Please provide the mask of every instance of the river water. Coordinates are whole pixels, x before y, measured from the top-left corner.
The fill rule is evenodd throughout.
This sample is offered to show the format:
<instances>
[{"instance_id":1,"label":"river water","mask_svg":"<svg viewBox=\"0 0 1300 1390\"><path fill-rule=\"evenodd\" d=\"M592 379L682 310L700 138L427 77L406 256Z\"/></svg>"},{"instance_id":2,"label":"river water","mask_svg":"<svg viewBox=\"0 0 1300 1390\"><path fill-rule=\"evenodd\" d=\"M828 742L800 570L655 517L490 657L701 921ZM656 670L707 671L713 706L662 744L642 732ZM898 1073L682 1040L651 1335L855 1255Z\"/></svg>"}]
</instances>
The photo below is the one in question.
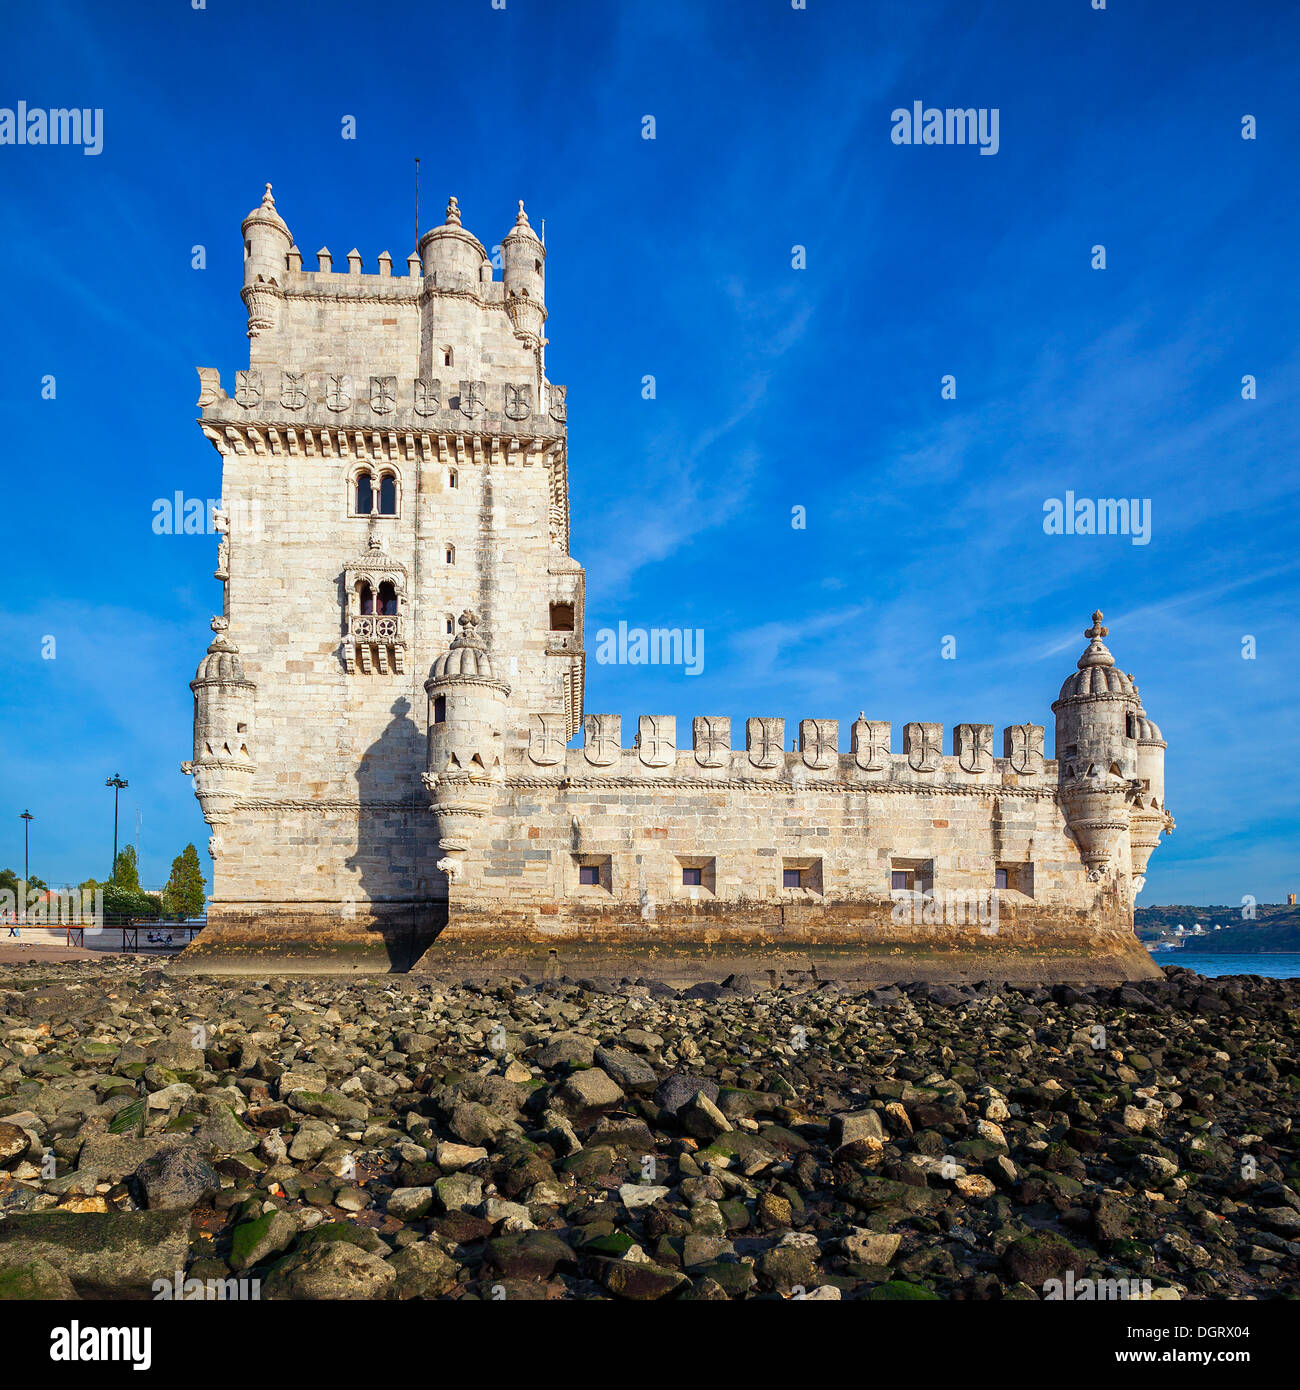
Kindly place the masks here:
<instances>
[{"instance_id":1,"label":"river water","mask_svg":"<svg viewBox=\"0 0 1300 1390\"><path fill-rule=\"evenodd\" d=\"M1253 975L1275 978L1300 978L1300 953L1239 953L1199 952L1189 948L1173 950L1160 950L1149 953L1159 966L1177 965L1206 976Z\"/></svg>"}]
</instances>

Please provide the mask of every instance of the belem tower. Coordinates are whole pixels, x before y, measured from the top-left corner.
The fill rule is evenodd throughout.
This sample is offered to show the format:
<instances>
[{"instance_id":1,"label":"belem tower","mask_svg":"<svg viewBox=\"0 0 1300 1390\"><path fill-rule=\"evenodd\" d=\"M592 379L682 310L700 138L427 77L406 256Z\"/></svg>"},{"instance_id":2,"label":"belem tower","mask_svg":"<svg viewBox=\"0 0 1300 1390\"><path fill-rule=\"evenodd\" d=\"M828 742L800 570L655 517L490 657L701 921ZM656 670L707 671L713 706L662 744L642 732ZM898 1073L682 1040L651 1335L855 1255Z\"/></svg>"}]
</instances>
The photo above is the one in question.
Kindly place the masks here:
<instances>
[{"instance_id":1,"label":"belem tower","mask_svg":"<svg viewBox=\"0 0 1300 1390\"><path fill-rule=\"evenodd\" d=\"M545 248L522 207L500 247L500 270L463 223L455 197L398 274L387 251L369 274L355 249L338 268L324 247L309 271L268 189L242 224L249 363L226 393L217 370L200 368L200 428L222 458L221 611L196 676L193 760L185 764L211 832L214 879L208 926L176 964L216 972L459 968L720 978L732 969L762 978L1123 980L1156 970L1133 934L1133 899L1160 834L1173 829L1164 794L1165 741L1108 649L1099 612L1054 705L1056 758L1046 758L1043 724L956 724L905 722L899 732L873 708L841 728L839 719L697 716L686 729L669 716L585 713L584 570L570 555L566 388L546 378Z\"/></svg>"}]
</instances>

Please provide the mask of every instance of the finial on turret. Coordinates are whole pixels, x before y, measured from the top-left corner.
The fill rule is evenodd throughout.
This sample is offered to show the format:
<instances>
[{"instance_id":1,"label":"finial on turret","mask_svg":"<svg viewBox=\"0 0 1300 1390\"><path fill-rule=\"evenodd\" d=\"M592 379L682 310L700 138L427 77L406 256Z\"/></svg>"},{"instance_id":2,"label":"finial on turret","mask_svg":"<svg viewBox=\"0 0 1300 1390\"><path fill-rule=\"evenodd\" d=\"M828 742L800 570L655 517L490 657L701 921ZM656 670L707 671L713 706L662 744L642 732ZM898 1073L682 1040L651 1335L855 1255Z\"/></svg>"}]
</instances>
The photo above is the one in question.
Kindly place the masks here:
<instances>
[{"instance_id":1,"label":"finial on turret","mask_svg":"<svg viewBox=\"0 0 1300 1390\"><path fill-rule=\"evenodd\" d=\"M481 649L483 645L477 634L478 616L471 610L467 609L462 612L458 620L460 630L459 634L449 646L460 648L470 647Z\"/></svg>"},{"instance_id":2,"label":"finial on turret","mask_svg":"<svg viewBox=\"0 0 1300 1390\"><path fill-rule=\"evenodd\" d=\"M265 191L262 200L262 206L269 209L275 209L275 204L272 192L272 184L268 181L265 185Z\"/></svg>"},{"instance_id":3,"label":"finial on turret","mask_svg":"<svg viewBox=\"0 0 1300 1390\"><path fill-rule=\"evenodd\" d=\"M526 227L530 225L527 215L524 208L524 199L518 199L518 211L516 221L516 225Z\"/></svg>"},{"instance_id":4,"label":"finial on turret","mask_svg":"<svg viewBox=\"0 0 1300 1390\"><path fill-rule=\"evenodd\" d=\"M446 225L457 226L461 226L461 216L457 198L453 195L449 200L446 211Z\"/></svg>"},{"instance_id":5,"label":"finial on turret","mask_svg":"<svg viewBox=\"0 0 1300 1390\"><path fill-rule=\"evenodd\" d=\"M1103 614L1100 610L1095 610L1092 616L1093 620L1092 627L1085 631L1084 635L1089 639L1089 644L1077 663L1079 669L1096 666L1109 668L1114 666L1114 659L1102 639L1109 634L1109 629L1102 624Z\"/></svg>"}]
</instances>

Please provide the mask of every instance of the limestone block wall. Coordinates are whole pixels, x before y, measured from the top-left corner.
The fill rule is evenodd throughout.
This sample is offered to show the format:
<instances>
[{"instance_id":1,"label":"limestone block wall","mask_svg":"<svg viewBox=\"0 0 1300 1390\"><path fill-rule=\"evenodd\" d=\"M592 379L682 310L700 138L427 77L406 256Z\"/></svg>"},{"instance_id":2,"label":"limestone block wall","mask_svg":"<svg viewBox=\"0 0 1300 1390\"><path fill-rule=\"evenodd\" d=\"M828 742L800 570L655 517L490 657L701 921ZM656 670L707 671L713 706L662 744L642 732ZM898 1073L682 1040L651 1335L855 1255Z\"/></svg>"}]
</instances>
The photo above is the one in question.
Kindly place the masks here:
<instances>
[{"instance_id":1,"label":"limestone block wall","mask_svg":"<svg viewBox=\"0 0 1300 1390\"><path fill-rule=\"evenodd\" d=\"M897 931L894 872L941 903L959 894L970 904L970 927L977 931L976 905L995 899L1002 928L1054 924L1068 931L1125 923L1127 844L1118 873L1104 883L1091 883L1057 798L1057 763L1041 758L1041 728L1022 726L1005 740L1011 756L992 757L990 725L958 726L952 754L943 754L940 725L905 725L903 755L889 752L889 725L859 720L849 755L838 752L836 721L803 721L799 751L786 751L780 721L751 721L745 751L722 746L718 719L695 721L694 750L677 749L671 719L640 719L637 748L622 748L614 716L588 716L586 747L561 751L545 741L543 720L534 726L532 752L555 760L540 764L531 757L512 762L494 814L450 895L451 922L494 924L527 934L599 937L660 927L669 932L742 933L777 925L813 936L862 937L877 929L900 940L943 934L945 927ZM699 884L683 884L683 869L699 869ZM800 870L799 887L786 886L786 870ZM1007 887L997 888L997 869L1007 873Z\"/></svg>"}]
</instances>

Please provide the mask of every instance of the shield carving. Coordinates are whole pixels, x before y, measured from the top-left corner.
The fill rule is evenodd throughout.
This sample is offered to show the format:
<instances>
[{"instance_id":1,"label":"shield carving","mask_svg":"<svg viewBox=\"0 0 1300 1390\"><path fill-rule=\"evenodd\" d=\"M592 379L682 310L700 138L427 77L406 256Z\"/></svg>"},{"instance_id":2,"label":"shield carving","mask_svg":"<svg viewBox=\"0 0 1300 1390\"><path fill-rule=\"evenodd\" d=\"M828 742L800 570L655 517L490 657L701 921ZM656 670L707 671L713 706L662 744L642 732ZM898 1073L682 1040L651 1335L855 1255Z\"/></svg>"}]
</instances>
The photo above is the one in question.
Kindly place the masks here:
<instances>
[{"instance_id":1,"label":"shield carving","mask_svg":"<svg viewBox=\"0 0 1300 1390\"><path fill-rule=\"evenodd\" d=\"M859 716L852 727L852 738L851 749L857 766L864 771L881 771L890 767L891 723L884 721L867 721L863 712Z\"/></svg>"},{"instance_id":2,"label":"shield carving","mask_svg":"<svg viewBox=\"0 0 1300 1390\"><path fill-rule=\"evenodd\" d=\"M436 413L440 408L441 382L436 379L415 378L414 383L414 410L417 415L424 417Z\"/></svg>"},{"instance_id":3,"label":"shield carving","mask_svg":"<svg viewBox=\"0 0 1300 1390\"><path fill-rule=\"evenodd\" d=\"M552 419L558 423L563 423L567 421L567 386L551 386L550 391L550 400L549 413Z\"/></svg>"},{"instance_id":4,"label":"shield carving","mask_svg":"<svg viewBox=\"0 0 1300 1390\"><path fill-rule=\"evenodd\" d=\"M1004 755L1008 760L1013 771L1023 775L1037 775L1043 772L1044 727L1028 723L1007 727L1004 731Z\"/></svg>"},{"instance_id":5,"label":"shield carving","mask_svg":"<svg viewBox=\"0 0 1300 1390\"><path fill-rule=\"evenodd\" d=\"M328 376L324 403L332 411L342 411L352 405L352 377L344 374L332 374Z\"/></svg>"},{"instance_id":6,"label":"shield carving","mask_svg":"<svg viewBox=\"0 0 1300 1390\"><path fill-rule=\"evenodd\" d=\"M301 373L285 372L282 378L282 390L280 400L282 408L293 411L300 409L305 405L307 397L305 386L305 374Z\"/></svg>"},{"instance_id":7,"label":"shield carving","mask_svg":"<svg viewBox=\"0 0 1300 1390\"><path fill-rule=\"evenodd\" d=\"M804 764L815 770L826 770L838 764L838 720L806 719L800 722L800 748Z\"/></svg>"},{"instance_id":8,"label":"shield carving","mask_svg":"<svg viewBox=\"0 0 1300 1390\"><path fill-rule=\"evenodd\" d=\"M746 748L752 765L759 768L770 769L784 765L784 719L769 717L749 717L746 723Z\"/></svg>"},{"instance_id":9,"label":"shield carving","mask_svg":"<svg viewBox=\"0 0 1300 1390\"><path fill-rule=\"evenodd\" d=\"M640 716L636 744L641 762L647 766L659 768L673 766L676 757L675 716Z\"/></svg>"},{"instance_id":10,"label":"shield carving","mask_svg":"<svg viewBox=\"0 0 1300 1390\"><path fill-rule=\"evenodd\" d=\"M237 405L247 409L259 405L262 398L262 376L260 371L236 371L236 387L235 398Z\"/></svg>"},{"instance_id":11,"label":"shield carving","mask_svg":"<svg viewBox=\"0 0 1300 1390\"><path fill-rule=\"evenodd\" d=\"M459 408L464 415L471 418L485 409L485 403L486 387L483 381L461 380L459 384Z\"/></svg>"},{"instance_id":12,"label":"shield carving","mask_svg":"<svg viewBox=\"0 0 1300 1390\"><path fill-rule=\"evenodd\" d=\"M370 406L375 413L386 414L394 409L396 390L396 376L370 376Z\"/></svg>"},{"instance_id":13,"label":"shield carving","mask_svg":"<svg viewBox=\"0 0 1300 1390\"><path fill-rule=\"evenodd\" d=\"M528 756L533 763L540 766L551 766L560 762L563 757L565 748L565 716L550 714L538 714L531 717Z\"/></svg>"},{"instance_id":14,"label":"shield carving","mask_svg":"<svg viewBox=\"0 0 1300 1390\"><path fill-rule=\"evenodd\" d=\"M718 716L696 716L693 721L693 744L696 761L700 766L713 768L726 766L730 761L731 741L730 718Z\"/></svg>"},{"instance_id":15,"label":"shield carving","mask_svg":"<svg viewBox=\"0 0 1300 1390\"><path fill-rule=\"evenodd\" d=\"M588 763L597 766L608 766L618 762L621 746L621 717L613 714L590 714L586 719L584 755Z\"/></svg>"},{"instance_id":16,"label":"shield carving","mask_svg":"<svg viewBox=\"0 0 1300 1390\"><path fill-rule=\"evenodd\" d=\"M513 420L524 420L532 413L532 388L530 384L513 385L506 383L504 387L504 415Z\"/></svg>"},{"instance_id":17,"label":"shield carving","mask_svg":"<svg viewBox=\"0 0 1300 1390\"><path fill-rule=\"evenodd\" d=\"M955 728L954 735L959 766L968 773L979 773L989 770L992 765L992 726L980 724L960 724Z\"/></svg>"},{"instance_id":18,"label":"shield carving","mask_svg":"<svg viewBox=\"0 0 1300 1390\"><path fill-rule=\"evenodd\" d=\"M931 772L937 770L942 758L942 746L943 724L937 723L908 722L904 727L904 752L911 767L916 771Z\"/></svg>"}]
</instances>

